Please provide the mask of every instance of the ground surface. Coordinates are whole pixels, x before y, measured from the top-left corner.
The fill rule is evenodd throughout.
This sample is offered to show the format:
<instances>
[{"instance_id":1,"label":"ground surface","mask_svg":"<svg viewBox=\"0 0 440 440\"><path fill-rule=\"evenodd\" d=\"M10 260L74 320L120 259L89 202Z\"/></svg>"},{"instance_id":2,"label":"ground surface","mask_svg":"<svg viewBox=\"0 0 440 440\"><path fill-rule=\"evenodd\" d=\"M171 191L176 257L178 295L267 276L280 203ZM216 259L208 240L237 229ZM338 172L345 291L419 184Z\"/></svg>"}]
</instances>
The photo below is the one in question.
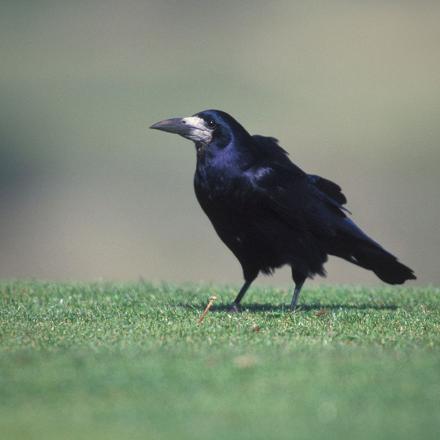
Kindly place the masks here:
<instances>
[{"instance_id":1,"label":"ground surface","mask_svg":"<svg viewBox=\"0 0 440 440\"><path fill-rule=\"evenodd\" d=\"M340 287L305 288L300 301L303 306L293 317L284 305L290 302L290 292L270 288L252 289L243 301L248 310L241 314L229 314L224 307L235 295L236 288L208 286L153 286L149 284L116 284L73 285L16 282L0 284L0 432L3 439L123 439L268 439L333 438L378 439L437 439L440 428L440 288L415 289ZM215 293L219 298L213 312L209 312L202 326L195 323L209 296Z\"/></svg>"}]
</instances>

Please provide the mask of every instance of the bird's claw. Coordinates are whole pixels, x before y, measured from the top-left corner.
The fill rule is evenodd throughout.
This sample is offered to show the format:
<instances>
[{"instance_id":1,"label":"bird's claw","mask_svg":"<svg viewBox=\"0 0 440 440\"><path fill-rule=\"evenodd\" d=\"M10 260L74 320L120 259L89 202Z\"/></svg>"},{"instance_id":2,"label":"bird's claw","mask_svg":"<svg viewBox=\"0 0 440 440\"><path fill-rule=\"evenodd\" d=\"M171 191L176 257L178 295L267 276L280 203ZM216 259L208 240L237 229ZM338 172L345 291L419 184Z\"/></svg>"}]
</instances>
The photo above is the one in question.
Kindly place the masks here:
<instances>
[{"instance_id":1,"label":"bird's claw","mask_svg":"<svg viewBox=\"0 0 440 440\"><path fill-rule=\"evenodd\" d=\"M239 304L234 303L229 307L228 311L232 313L240 313L241 311L241 306L240 308Z\"/></svg>"},{"instance_id":2,"label":"bird's claw","mask_svg":"<svg viewBox=\"0 0 440 440\"><path fill-rule=\"evenodd\" d=\"M296 304L296 305L292 307L291 305L290 308L290 313L293 314L294 314L303 310L303 306L301 305Z\"/></svg>"}]
</instances>

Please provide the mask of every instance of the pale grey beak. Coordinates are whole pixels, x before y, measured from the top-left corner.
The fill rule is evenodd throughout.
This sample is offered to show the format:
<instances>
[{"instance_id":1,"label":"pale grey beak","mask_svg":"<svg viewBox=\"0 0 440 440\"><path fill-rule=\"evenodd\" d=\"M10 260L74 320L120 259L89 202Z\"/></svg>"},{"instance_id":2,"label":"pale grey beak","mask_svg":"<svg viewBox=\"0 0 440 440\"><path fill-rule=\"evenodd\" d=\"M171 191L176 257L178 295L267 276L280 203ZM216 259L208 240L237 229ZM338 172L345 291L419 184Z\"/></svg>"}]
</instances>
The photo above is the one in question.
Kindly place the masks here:
<instances>
[{"instance_id":1,"label":"pale grey beak","mask_svg":"<svg viewBox=\"0 0 440 440\"><path fill-rule=\"evenodd\" d=\"M154 124L150 126L151 129L155 129L167 132L178 134L184 136L188 136L191 132L192 128L191 125L187 124L184 118L172 118L170 119L163 120Z\"/></svg>"},{"instance_id":2,"label":"pale grey beak","mask_svg":"<svg viewBox=\"0 0 440 440\"><path fill-rule=\"evenodd\" d=\"M153 124L150 128L172 133L178 134L197 143L198 142L208 144L212 139L213 129L207 127L205 121L201 118L197 116L191 116L191 117L167 119Z\"/></svg>"}]
</instances>

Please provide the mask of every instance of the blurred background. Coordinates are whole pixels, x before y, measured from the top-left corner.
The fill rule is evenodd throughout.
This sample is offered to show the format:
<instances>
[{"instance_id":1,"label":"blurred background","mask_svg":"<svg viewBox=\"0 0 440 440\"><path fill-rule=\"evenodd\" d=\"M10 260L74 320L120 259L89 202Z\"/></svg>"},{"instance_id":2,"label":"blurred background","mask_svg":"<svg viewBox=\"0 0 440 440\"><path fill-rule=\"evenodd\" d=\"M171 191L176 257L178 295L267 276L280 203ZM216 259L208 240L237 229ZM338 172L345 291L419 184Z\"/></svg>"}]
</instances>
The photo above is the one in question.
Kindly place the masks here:
<instances>
[{"instance_id":1,"label":"blurred background","mask_svg":"<svg viewBox=\"0 0 440 440\"><path fill-rule=\"evenodd\" d=\"M359 2L231 1L162 0L158 1L0 1L0 277L66 280L146 280L241 282L240 265L218 238L196 202L191 183L196 160L193 144L178 137L148 130L150 124L168 117L190 115L207 108L219 108L232 114L252 133L276 136L295 162L305 170L335 180L343 187L356 223L417 272L420 284L439 283L440 202L440 2L428 1ZM331 283L377 283L374 275L333 258L327 266ZM285 268L272 279L258 281L287 286L291 274Z\"/></svg>"}]
</instances>

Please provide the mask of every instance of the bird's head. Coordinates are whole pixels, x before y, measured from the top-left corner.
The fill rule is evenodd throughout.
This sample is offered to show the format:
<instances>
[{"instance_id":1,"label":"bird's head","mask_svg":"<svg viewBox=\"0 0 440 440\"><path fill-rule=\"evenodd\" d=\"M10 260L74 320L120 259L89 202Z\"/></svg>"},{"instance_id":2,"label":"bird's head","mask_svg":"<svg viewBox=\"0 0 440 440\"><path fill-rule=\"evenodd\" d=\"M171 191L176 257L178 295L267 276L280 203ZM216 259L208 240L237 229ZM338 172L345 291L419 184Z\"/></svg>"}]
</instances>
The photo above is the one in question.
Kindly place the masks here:
<instances>
[{"instance_id":1,"label":"bird's head","mask_svg":"<svg viewBox=\"0 0 440 440\"><path fill-rule=\"evenodd\" d=\"M230 143L232 139L248 134L246 131L233 117L226 113L218 110L206 110L189 117L167 119L153 124L150 128L172 133L178 134L194 142L199 145L207 145L213 143L220 147L224 147Z\"/></svg>"}]
</instances>

